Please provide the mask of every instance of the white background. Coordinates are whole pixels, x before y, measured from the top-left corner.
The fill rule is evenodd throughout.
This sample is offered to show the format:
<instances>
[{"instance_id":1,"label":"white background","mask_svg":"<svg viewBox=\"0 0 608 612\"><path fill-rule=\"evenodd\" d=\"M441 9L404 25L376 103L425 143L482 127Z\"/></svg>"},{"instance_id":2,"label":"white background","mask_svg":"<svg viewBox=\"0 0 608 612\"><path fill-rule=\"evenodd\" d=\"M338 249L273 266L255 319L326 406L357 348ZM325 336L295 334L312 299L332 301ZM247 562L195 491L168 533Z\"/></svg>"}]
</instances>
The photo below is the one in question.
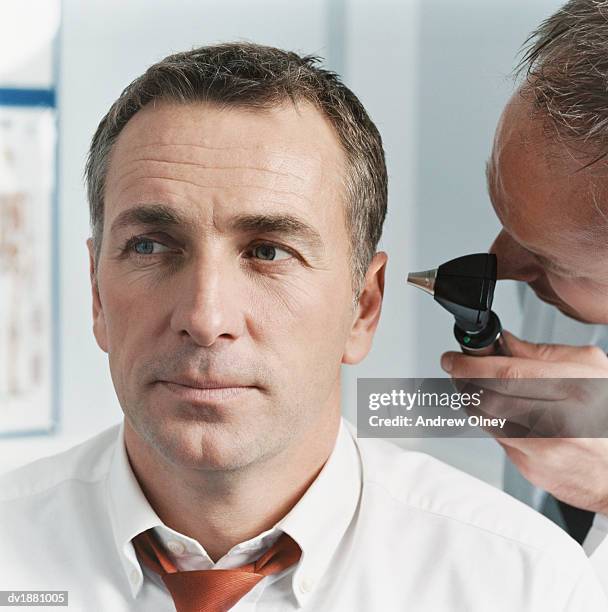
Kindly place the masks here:
<instances>
[{"instance_id":1,"label":"white background","mask_svg":"<svg viewBox=\"0 0 608 612\"><path fill-rule=\"evenodd\" d=\"M450 318L429 297L404 285L408 270L428 269L458 255L487 249L499 228L485 192L484 167L497 119L514 86L508 75L516 62L518 49L532 29L562 3L555 0L310 0L304 2L257 0L64 0L59 68L60 151L59 202L61 357L60 369L61 423L53 437L0 440L0 471L70 446L119 421L121 413L110 379L106 356L96 346L91 330L91 301L85 240L89 236L88 211L82 178L86 152L96 125L123 88L151 64L169 53L212 42L245 39L323 56L362 100L384 136L390 179L389 213L380 247L390 253L383 315L372 352L361 366L344 368L344 413L354 420L356 376L401 377L440 376L439 354L453 346ZM495 484L500 484L502 453L488 440L426 440L413 443ZM497 289L496 307L506 327L517 332L520 322L513 286L507 283ZM14 74L31 70L32 58L22 64L15 58ZM11 26L29 33L32 24L28 21ZM4 0L9 4L28 4L22 0Z\"/></svg>"}]
</instances>

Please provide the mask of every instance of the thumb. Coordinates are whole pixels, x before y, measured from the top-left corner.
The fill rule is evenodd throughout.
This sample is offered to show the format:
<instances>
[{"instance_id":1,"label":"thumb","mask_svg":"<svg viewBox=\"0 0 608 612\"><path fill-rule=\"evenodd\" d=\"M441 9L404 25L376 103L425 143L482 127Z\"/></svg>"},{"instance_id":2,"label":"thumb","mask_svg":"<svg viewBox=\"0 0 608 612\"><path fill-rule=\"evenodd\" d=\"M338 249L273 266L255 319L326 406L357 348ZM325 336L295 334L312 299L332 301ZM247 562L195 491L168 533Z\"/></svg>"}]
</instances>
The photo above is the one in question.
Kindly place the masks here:
<instances>
[{"instance_id":1,"label":"thumb","mask_svg":"<svg viewBox=\"0 0 608 612\"><path fill-rule=\"evenodd\" d=\"M513 357L533 359L547 360L549 356L552 352L551 349L558 345L543 344L525 341L519 338L509 331L503 330L502 335Z\"/></svg>"},{"instance_id":2,"label":"thumb","mask_svg":"<svg viewBox=\"0 0 608 612\"><path fill-rule=\"evenodd\" d=\"M560 344L536 343L525 341L517 337L513 334L507 331L503 331L503 336L507 346L513 357L517 357L552 362L564 362L580 364L597 365L597 361L598 357L605 358L605 354L595 346L575 346Z\"/></svg>"}]
</instances>

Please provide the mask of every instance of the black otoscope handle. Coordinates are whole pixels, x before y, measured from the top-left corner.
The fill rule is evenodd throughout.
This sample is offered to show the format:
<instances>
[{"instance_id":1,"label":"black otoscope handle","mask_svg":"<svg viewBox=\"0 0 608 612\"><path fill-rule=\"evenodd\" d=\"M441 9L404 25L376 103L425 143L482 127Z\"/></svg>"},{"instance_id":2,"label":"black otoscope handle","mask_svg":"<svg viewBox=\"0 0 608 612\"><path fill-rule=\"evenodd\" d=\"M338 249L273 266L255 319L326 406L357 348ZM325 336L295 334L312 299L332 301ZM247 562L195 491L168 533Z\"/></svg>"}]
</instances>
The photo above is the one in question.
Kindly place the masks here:
<instances>
[{"instance_id":1,"label":"black otoscope handle","mask_svg":"<svg viewBox=\"0 0 608 612\"><path fill-rule=\"evenodd\" d=\"M497 315L491 310L488 324L482 331L474 333L465 331L456 324L454 327L454 334L464 353L469 355L480 356L496 355L505 356L512 356L502 333L502 325Z\"/></svg>"}]
</instances>

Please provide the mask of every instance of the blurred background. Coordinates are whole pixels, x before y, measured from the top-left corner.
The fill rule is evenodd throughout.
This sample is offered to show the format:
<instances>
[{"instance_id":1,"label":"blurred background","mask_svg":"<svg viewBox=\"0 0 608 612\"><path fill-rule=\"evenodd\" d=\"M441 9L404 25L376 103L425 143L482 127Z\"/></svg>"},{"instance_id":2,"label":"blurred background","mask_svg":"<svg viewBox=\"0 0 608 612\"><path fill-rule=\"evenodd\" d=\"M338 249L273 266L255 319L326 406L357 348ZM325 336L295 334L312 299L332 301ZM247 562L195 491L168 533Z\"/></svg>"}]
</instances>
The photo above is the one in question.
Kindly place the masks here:
<instances>
[{"instance_id":1,"label":"blurred background","mask_svg":"<svg viewBox=\"0 0 608 612\"><path fill-rule=\"evenodd\" d=\"M86 240L89 235L88 210L82 177L90 137L110 105L130 81L165 55L207 43L243 39L322 56L364 103L384 138L389 172L389 211L380 248L389 254L383 315L372 352L360 366L343 368L343 414L356 421L356 377L410 377L443 376L438 360L442 351L454 348L451 317L432 302L431 298L405 285L406 272L431 268L455 256L488 249L499 227L486 194L484 167L501 110L513 90L512 70L517 62L519 49L534 27L563 3L558 0L309 0L300 3L275 0L2 0L0 20L0 439L0 472L69 447L120 421L122 414L111 383L106 355L96 346L91 329L91 302ZM502 451L491 439L427 439L403 441L404 445L429 452L495 485L501 485ZM497 287L495 306L506 328L518 332L520 317L514 283L503 283ZM20 354L28 356L29 378L18 380ZM42 157L46 174L30 169L33 152ZM30 379L38 381L39 397L24 392ZM20 217L18 202L30 202Z\"/></svg>"}]
</instances>

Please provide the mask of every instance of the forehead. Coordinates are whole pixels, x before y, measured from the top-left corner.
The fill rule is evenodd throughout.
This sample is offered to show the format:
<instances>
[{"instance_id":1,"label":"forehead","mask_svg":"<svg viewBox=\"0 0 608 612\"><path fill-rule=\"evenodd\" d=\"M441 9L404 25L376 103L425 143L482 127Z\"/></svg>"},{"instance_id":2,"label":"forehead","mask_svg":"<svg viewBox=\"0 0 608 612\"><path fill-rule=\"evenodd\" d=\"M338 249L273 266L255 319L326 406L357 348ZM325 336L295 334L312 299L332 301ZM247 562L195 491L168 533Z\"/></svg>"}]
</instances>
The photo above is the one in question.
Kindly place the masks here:
<instances>
[{"instance_id":1,"label":"forehead","mask_svg":"<svg viewBox=\"0 0 608 612\"><path fill-rule=\"evenodd\" d=\"M127 153L132 147L151 145L170 145L185 139L188 144L219 148L237 147L246 150L255 150L260 153L276 151L283 153L288 148L304 156L321 157L325 149L339 146L332 127L319 111L308 102L299 102L297 106L289 102L263 109L247 108L239 106L222 106L210 103L179 103L161 100L149 104L132 117L119 135L115 149L118 155Z\"/></svg>"},{"instance_id":2,"label":"forehead","mask_svg":"<svg viewBox=\"0 0 608 612\"><path fill-rule=\"evenodd\" d=\"M106 184L107 216L116 206L123 207L127 201L155 198L161 192L169 199L200 203L217 201L220 193L225 201L270 205L274 202L304 208L314 202L314 196L340 197L345 158L333 128L317 109L305 102L296 106L290 103L264 110L253 110L236 107L221 107L205 103L187 104L162 102L146 107L134 115L119 135L111 154Z\"/></svg>"},{"instance_id":3,"label":"forehead","mask_svg":"<svg viewBox=\"0 0 608 612\"><path fill-rule=\"evenodd\" d=\"M588 159L564 142L557 141L548 133L545 121L531 110L531 104L516 94L504 111L498 126L491 157L488 163L488 186L494 207L505 228L523 245L540 252L555 249L563 250L569 246L575 251L587 241L592 242L603 225L608 233L608 168L597 165L591 168L583 168Z\"/></svg>"}]
</instances>

